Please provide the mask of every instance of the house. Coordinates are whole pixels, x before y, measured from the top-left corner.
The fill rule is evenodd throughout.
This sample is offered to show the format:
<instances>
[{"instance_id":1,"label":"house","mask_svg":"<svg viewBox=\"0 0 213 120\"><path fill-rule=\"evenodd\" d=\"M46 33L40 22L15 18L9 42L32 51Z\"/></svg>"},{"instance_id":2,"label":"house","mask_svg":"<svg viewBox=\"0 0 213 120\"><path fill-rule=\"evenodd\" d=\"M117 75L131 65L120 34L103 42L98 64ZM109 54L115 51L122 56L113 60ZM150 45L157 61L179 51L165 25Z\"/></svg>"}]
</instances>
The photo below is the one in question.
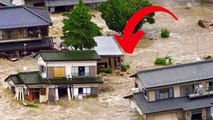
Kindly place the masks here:
<instances>
[{"instance_id":1,"label":"house","mask_svg":"<svg viewBox=\"0 0 213 120\"><path fill-rule=\"evenodd\" d=\"M52 39L48 37L49 32L48 27L53 24L52 23L47 10L43 8L30 7L22 6L13 6L9 7L1 7L0 10L0 19L0 31L0 56L6 54L14 54L18 56L26 53L27 52L35 52L44 49L51 49L53 45Z\"/></svg>"},{"instance_id":2,"label":"house","mask_svg":"<svg viewBox=\"0 0 213 120\"><path fill-rule=\"evenodd\" d=\"M144 118L146 120L201 120L205 119L208 120L212 120L213 114L213 71L213 59L208 61L203 61L192 63L178 65L161 68L147 70L143 70L130 76L135 82L135 92L131 95L124 97L129 99L131 104L131 108L135 108Z\"/></svg>"},{"instance_id":3,"label":"house","mask_svg":"<svg viewBox=\"0 0 213 120\"><path fill-rule=\"evenodd\" d=\"M97 45L98 46L94 48L99 55L100 57L101 55L101 59L102 60L98 61L98 66L101 67L111 67L115 69L117 69L121 67L123 59L123 54L114 38L111 36L96 36L98 37L94 37L95 42L96 40Z\"/></svg>"},{"instance_id":4,"label":"house","mask_svg":"<svg viewBox=\"0 0 213 120\"><path fill-rule=\"evenodd\" d=\"M78 0L19 0L19 2L14 2L18 0L3 0L11 4L18 5L20 5L20 1L22 1L25 5L29 6L44 7L48 8L48 9L51 13L54 12L61 11L65 11L69 10L75 6L77 3L78 5ZM97 9L97 5L102 2L107 2L107 0L84 0L83 2L89 7L93 9ZM16 4L17 3L19 4Z\"/></svg>"},{"instance_id":5,"label":"house","mask_svg":"<svg viewBox=\"0 0 213 120\"><path fill-rule=\"evenodd\" d=\"M5 6L10 6L11 4L10 0L0 0L0 7Z\"/></svg>"},{"instance_id":6,"label":"house","mask_svg":"<svg viewBox=\"0 0 213 120\"><path fill-rule=\"evenodd\" d=\"M75 51L64 51L46 50L44 51L40 51L36 56L38 59L38 65L39 71L25 72L21 72L17 74L13 74L7 77L4 81L8 83L10 89L15 95L16 99L21 100L26 100L30 101L35 100L39 100L39 102L56 101L62 98L68 98L68 100L73 99L81 99L84 97L94 96L98 96L100 88L102 83L102 79L97 76L97 61L100 60L100 56L93 50Z\"/></svg>"}]
</instances>

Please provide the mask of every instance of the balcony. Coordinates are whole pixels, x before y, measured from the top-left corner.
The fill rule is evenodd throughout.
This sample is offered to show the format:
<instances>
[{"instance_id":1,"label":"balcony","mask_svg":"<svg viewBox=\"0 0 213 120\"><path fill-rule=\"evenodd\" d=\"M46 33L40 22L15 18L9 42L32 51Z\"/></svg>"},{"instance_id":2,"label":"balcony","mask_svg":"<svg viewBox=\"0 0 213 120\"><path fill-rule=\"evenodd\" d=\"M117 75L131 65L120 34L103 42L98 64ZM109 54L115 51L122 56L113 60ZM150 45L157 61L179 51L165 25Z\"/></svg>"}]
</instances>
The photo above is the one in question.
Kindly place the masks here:
<instances>
[{"instance_id":1,"label":"balcony","mask_svg":"<svg viewBox=\"0 0 213 120\"><path fill-rule=\"evenodd\" d=\"M206 87L202 88L198 88L193 90L188 90L188 97L192 99L195 98L207 96L213 95L213 87Z\"/></svg>"},{"instance_id":2,"label":"balcony","mask_svg":"<svg viewBox=\"0 0 213 120\"><path fill-rule=\"evenodd\" d=\"M4 36L0 39L0 43L13 42L24 41L28 41L41 40L42 38L41 34L35 34L31 35L30 34L21 36L19 35L20 36L16 35L15 35L12 37L4 37Z\"/></svg>"}]
</instances>

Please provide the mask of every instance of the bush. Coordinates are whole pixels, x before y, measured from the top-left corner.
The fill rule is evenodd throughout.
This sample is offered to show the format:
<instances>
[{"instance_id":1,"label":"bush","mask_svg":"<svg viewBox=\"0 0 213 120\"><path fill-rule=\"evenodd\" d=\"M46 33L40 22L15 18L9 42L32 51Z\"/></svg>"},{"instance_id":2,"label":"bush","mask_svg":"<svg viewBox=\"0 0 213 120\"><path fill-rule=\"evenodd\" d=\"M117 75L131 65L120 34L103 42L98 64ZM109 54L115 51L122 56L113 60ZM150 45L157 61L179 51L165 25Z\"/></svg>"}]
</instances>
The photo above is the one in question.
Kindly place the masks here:
<instances>
[{"instance_id":1,"label":"bush","mask_svg":"<svg viewBox=\"0 0 213 120\"><path fill-rule=\"evenodd\" d=\"M208 55L210 56L206 56L202 59L208 60L212 59L212 56Z\"/></svg>"},{"instance_id":2,"label":"bush","mask_svg":"<svg viewBox=\"0 0 213 120\"><path fill-rule=\"evenodd\" d=\"M161 37L164 38L168 38L170 34L170 31L167 29L162 29L161 32Z\"/></svg>"},{"instance_id":3,"label":"bush","mask_svg":"<svg viewBox=\"0 0 213 120\"><path fill-rule=\"evenodd\" d=\"M160 58L156 58L155 63L153 64L158 65L168 65L172 64L172 59L170 57L166 56L167 57Z\"/></svg>"},{"instance_id":4,"label":"bush","mask_svg":"<svg viewBox=\"0 0 213 120\"><path fill-rule=\"evenodd\" d=\"M110 67L106 68L98 68L98 73L102 73L100 72L110 74L112 73L112 68Z\"/></svg>"},{"instance_id":5,"label":"bush","mask_svg":"<svg viewBox=\"0 0 213 120\"><path fill-rule=\"evenodd\" d=\"M124 73L125 72L130 68L130 65L128 64L123 64L125 65L122 65L121 69Z\"/></svg>"}]
</instances>

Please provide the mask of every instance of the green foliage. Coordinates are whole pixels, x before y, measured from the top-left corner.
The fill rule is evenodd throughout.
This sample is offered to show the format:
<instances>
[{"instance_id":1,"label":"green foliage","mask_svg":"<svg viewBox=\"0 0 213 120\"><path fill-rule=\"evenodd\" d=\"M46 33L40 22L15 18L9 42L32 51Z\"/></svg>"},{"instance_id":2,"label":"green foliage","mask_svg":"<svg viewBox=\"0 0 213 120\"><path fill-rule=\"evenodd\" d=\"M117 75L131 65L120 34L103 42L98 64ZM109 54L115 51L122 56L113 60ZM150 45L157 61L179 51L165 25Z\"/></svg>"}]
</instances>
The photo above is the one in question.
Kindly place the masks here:
<instances>
[{"instance_id":1,"label":"green foliage","mask_svg":"<svg viewBox=\"0 0 213 120\"><path fill-rule=\"evenodd\" d=\"M156 58L156 59L154 63L156 65L168 65L172 64L172 58L168 56L161 58Z\"/></svg>"},{"instance_id":2,"label":"green foliage","mask_svg":"<svg viewBox=\"0 0 213 120\"><path fill-rule=\"evenodd\" d=\"M107 3L103 3L99 6L98 10L102 13L102 17L106 22L108 27L113 30L119 32L123 32L124 28L126 24L126 23L131 16L140 9L145 7L153 5L147 0L108 0L108 2ZM141 28L143 24L147 22L151 24L153 24L155 21L153 17L154 15L154 13L147 15L144 19L140 21L140 23L136 26L135 31L136 31Z\"/></svg>"},{"instance_id":3,"label":"green foliage","mask_svg":"<svg viewBox=\"0 0 213 120\"><path fill-rule=\"evenodd\" d=\"M208 60L212 59L212 56L208 55L209 56L206 56L202 59Z\"/></svg>"},{"instance_id":4,"label":"green foliage","mask_svg":"<svg viewBox=\"0 0 213 120\"><path fill-rule=\"evenodd\" d=\"M90 49L94 48L98 44L94 41L93 37L101 35L100 29L95 23L91 22L92 17L90 13L89 15L89 10L84 4L82 1L83 0L79 0L79 4L72 10L69 12L64 14L65 18L63 21L64 25L63 30L63 39L65 40L65 44L69 46L71 46L75 48L75 50L79 49L82 50L83 48Z\"/></svg>"},{"instance_id":5,"label":"green foliage","mask_svg":"<svg viewBox=\"0 0 213 120\"><path fill-rule=\"evenodd\" d=\"M40 107L39 106L33 103L29 103L28 105L27 103L27 107L36 108Z\"/></svg>"},{"instance_id":6,"label":"green foliage","mask_svg":"<svg viewBox=\"0 0 213 120\"><path fill-rule=\"evenodd\" d=\"M170 34L170 31L167 29L162 29L161 32L161 37L164 38L168 38Z\"/></svg>"},{"instance_id":7,"label":"green foliage","mask_svg":"<svg viewBox=\"0 0 213 120\"><path fill-rule=\"evenodd\" d=\"M106 68L98 68L98 73L104 73L111 74L112 72L112 68L110 67Z\"/></svg>"},{"instance_id":8,"label":"green foliage","mask_svg":"<svg viewBox=\"0 0 213 120\"><path fill-rule=\"evenodd\" d=\"M128 64L123 64L125 65L122 65L121 69L124 73L125 72L130 68L130 65Z\"/></svg>"}]
</instances>

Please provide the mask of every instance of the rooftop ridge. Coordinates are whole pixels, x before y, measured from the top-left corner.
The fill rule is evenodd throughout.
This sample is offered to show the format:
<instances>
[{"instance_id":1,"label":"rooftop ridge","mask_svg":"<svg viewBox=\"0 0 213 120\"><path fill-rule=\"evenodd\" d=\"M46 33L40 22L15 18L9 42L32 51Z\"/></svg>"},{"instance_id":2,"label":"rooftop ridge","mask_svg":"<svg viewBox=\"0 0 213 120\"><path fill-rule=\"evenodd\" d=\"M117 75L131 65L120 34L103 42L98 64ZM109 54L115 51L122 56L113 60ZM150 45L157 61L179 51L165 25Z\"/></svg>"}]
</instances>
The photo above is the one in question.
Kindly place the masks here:
<instances>
[{"instance_id":1,"label":"rooftop ridge","mask_svg":"<svg viewBox=\"0 0 213 120\"><path fill-rule=\"evenodd\" d=\"M149 69L145 70L138 71L136 74L141 74L142 73L156 71L161 70L174 68L186 66L191 65L198 64L202 64L206 63L213 62L213 59L209 60L207 60L194 62L181 64L172 65L164 67L154 68ZM135 75L134 73L133 75Z\"/></svg>"},{"instance_id":2,"label":"rooftop ridge","mask_svg":"<svg viewBox=\"0 0 213 120\"><path fill-rule=\"evenodd\" d=\"M15 6L16 5L12 6L1 6L0 9L9 9L16 8L23 7L23 5L19 5Z\"/></svg>"},{"instance_id":3,"label":"rooftop ridge","mask_svg":"<svg viewBox=\"0 0 213 120\"><path fill-rule=\"evenodd\" d=\"M25 72L20 72L16 74L13 75L16 75L21 74L32 73L36 73L40 71L27 71Z\"/></svg>"},{"instance_id":4,"label":"rooftop ridge","mask_svg":"<svg viewBox=\"0 0 213 120\"><path fill-rule=\"evenodd\" d=\"M42 10L46 10L42 8L43 9L37 8L39 7L34 7L22 6L24 8L35 15L49 23L52 24L52 21L47 20L47 19L40 15L28 8L33 8L34 10L34 8Z\"/></svg>"}]
</instances>

